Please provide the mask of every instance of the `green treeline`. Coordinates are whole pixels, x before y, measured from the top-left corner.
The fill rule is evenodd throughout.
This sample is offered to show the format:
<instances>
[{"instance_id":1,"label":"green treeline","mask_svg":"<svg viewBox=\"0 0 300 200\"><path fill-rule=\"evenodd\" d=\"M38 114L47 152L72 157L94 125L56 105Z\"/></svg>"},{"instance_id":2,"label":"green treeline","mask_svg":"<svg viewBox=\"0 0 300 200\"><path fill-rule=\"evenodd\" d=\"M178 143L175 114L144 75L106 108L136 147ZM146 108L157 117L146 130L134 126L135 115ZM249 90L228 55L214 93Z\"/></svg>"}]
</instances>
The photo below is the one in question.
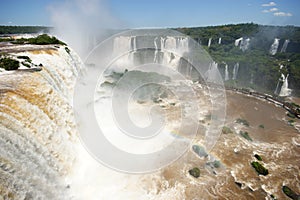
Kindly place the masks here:
<instances>
[{"instance_id":1,"label":"green treeline","mask_svg":"<svg viewBox=\"0 0 300 200\"><path fill-rule=\"evenodd\" d=\"M4 35L7 34L19 34L36 33L42 32L45 33L49 33L50 27L42 26L0 26L0 34Z\"/></svg>"}]
</instances>

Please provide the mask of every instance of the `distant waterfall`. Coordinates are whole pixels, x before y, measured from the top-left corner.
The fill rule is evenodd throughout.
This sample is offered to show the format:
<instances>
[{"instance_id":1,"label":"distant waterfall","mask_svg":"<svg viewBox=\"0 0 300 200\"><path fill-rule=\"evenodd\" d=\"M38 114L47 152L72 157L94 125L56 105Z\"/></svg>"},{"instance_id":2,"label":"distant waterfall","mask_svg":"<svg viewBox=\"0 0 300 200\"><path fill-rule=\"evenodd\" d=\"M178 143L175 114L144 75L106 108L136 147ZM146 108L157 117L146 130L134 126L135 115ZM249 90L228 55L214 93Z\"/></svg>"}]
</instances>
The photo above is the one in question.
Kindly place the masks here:
<instances>
[{"instance_id":1,"label":"distant waterfall","mask_svg":"<svg viewBox=\"0 0 300 200\"><path fill-rule=\"evenodd\" d=\"M279 45L279 43L280 39L276 38L275 38L273 43L270 48L269 52L271 55L275 55L277 52Z\"/></svg>"},{"instance_id":2,"label":"distant waterfall","mask_svg":"<svg viewBox=\"0 0 300 200\"><path fill-rule=\"evenodd\" d=\"M229 79L228 65L226 63L225 68L225 81L228 81Z\"/></svg>"},{"instance_id":3,"label":"distant waterfall","mask_svg":"<svg viewBox=\"0 0 300 200\"><path fill-rule=\"evenodd\" d=\"M239 68L239 63L236 63L234 66L232 80L236 80Z\"/></svg>"},{"instance_id":4,"label":"distant waterfall","mask_svg":"<svg viewBox=\"0 0 300 200\"><path fill-rule=\"evenodd\" d=\"M173 53L178 52L179 54L183 54L189 51L189 39L186 37L160 36L151 38L150 36L146 41L145 38L137 36L119 36L114 39L113 50L116 54L119 52L128 52L128 54L119 59L115 63L115 69L122 68L126 67L127 68L131 67L133 63L137 64L145 62L153 63L157 63L166 65L170 65L177 69L180 64L180 58ZM138 51L139 45L146 42L146 43L150 42L152 47L153 45L153 50L143 51ZM181 71L189 77L191 73L191 69L185 69ZM165 50L168 49L168 51Z\"/></svg>"},{"instance_id":5,"label":"distant waterfall","mask_svg":"<svg viewBox=\"0 0 300 200\"><path fill-rule=\"evenodd\" d=\"M210 47L211 46L212 38L209 38L208 43L208 45L206 46Z\"/></svg>"},{"instance_id":6,"label":"distant waterfall","mask_svg":"<svg viewBox=\"0 0 300 200\"><path fill-rule=\"evenodd\" d=\"M243 37L240 38L235 40L235 46L239 46L241 41L243 40Z\"/></svg>"},{"instance_id":7,"label":"distant waterfall","mask_svg":"<svg viewBox=\"0 0 300 200\"><path fill-rule=\"evenodd\" d=\"M221 36L218 41L218 44L221 44L222 40Z\"/></svg>"},{"instance_id":8,"label":"distant waterfall","mask_svg":"<svg viewBox=\"0 0 300 200\"><path fill-rule=\"evenodd\" d=\"M244 39L246 38L241 37L241 38L235 40L235 46L239 47L237 46L239 46L242 51L246 51L249 47L250 43L250 38Z\"/></svg>"},{"instance_id":9,"label":"distant waterfall","mask_svg":"<svg viewBox=\"0 0 300 200\"><path fill-rule=\"evenodd\" d=\"M218 65L216 62L212 62L214 63L211 63L208 71L206 72L205 77L207 82L215 83L216 80L219 80L219 76Z\"/></svg>"},{"instance_id":10,"label":"distant waterfall","mask_svg":"<svg viewBox=\"0 0 300 200\"><path fill-rule=\"evenodd\" d=\"M246 51L249 47L250 43L250 38L245 39L243 38L240 43L240 48L242 51Z\"/></svg>"},{"instance_id":11,"label":"distant waterfall","mask_svg":"<svg viewBox=\"0 0 300 200\"><path fill-rule=\"evenodd\" d=\"M288 96L291 94L292 90L288 88L288 79L289 73L286 77L282 74L283 79L283 83L280 91L279 96L283 97Z\"/></svg>"},{"instance_id":12,"label":"distant waterfall","mask_svg":"<svg viewBox=\"0 0 300 200\"><path fill-rule=\"evenodd\" d=\"M285 78L284 74L281 74L280 78L278 80L275 91L274 92L275 95L279 95L280 93L283 81ZM281 67L280 68L281 70Z\"/></svg>"},{"instance_id":13,"label":"distant waterfall","mask_svg":"<svg viewBox=\"0 0 300 200\"><path fill-rule=\"evenodd\" d=\"M280 52L282 53L286 52L286 50L290 41L287 39L286 39L282 47Z\"/></svg>"},{"instance_id":14,"label":"distant waterfall","mask_svg":"<svg viewBox=\"0 0 300 200\"><path fill-rule=\"evenodd\" d=\"M250 84L254 84L254 77L253 73L251 73Z\"/></svg>"}]
</instances>

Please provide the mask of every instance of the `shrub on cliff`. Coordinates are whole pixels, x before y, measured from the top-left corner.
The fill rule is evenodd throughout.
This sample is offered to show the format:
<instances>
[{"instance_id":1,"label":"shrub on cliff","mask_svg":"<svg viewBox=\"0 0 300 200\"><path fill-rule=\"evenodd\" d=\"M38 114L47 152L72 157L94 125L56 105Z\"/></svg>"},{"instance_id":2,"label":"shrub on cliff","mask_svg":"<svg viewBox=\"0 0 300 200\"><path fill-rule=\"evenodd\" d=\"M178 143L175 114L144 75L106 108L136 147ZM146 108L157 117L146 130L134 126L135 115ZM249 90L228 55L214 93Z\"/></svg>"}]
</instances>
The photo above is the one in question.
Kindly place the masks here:
<instances>
[{"instance_id":1,"label":"shrub on cliff","mask_svg":"<svg viewBox=\"0 0 300 200\"><path fill-rule=\"evenodd\" d=\"M49 44L57 44L66 45L66 44L56 38L57 37L52 36L52 37L46 34L41 34L43 35L40 35L34 38L29 38L28 41L30 44L44 45Z\"/></svg>"},{"instance_id":2,"label":"shrub on cliff","mask_svg":"<svg viewBox=\"0 0 300 200\"><path fill-rule=\"evenodd\" d=\"M19 67L19 61L13 59L8 57L4 57L0 59L0 68L4 68L6 70L17 70Z\"/></svg>"}]
</instances>

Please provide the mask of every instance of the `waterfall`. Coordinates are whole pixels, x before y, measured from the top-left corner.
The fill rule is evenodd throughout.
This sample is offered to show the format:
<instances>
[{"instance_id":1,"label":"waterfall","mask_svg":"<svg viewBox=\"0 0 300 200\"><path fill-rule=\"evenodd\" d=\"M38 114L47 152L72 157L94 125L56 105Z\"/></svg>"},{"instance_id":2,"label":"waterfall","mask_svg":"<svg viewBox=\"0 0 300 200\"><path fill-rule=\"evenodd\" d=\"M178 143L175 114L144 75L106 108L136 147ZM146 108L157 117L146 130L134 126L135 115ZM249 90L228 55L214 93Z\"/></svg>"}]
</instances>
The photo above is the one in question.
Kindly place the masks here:
<instances>
[{"instance_id":1,"label":"waterfall","mask_svg":"<svg viewBox=\"0 0 300 200\"><path fill-rule=\"evenodd\" d=\"M285 78L284 74L281 73L281 76L280 76L276 85L276 87L274 93L275 95L279 95L283 82ZM280 73L280 70L285 66L281 65L280 64L279 71Z\"/></svg>"},{"instance_id":2,"label":"waterfall","mask_svg":"<svg viewBox=\"0 0 300 200\"><path fill-rule=\"evenodd\" d=\"M243 37L240 38L235 40L235 46L239 46L240 43L243 39Z\"/></svg>"},{"instance_id":3,"label":"waterfall","mask_svg":"<svg viewBox=\"0 0 300 200\"><path fill-rule=\"evenodd\" d=\"M281 73L281 78L279 78L279 79L276 86L274 93L275 95L279 95L282 84L282 81L284 79L284 75L282 74ZM282 78L283 75L283 79Z\"/></svg>"},{"instance_id":4,"label":"waterfall","mask_svg":"<svg viewBox=\"0 0 300 200\"><path fill-rule=\"evenodd\" d=\"M50 47L46 48L34 47L35 49L31 51L22 51L22 46L19 46L16 55L28 56L34 64L43 64L42 71L37 72L15 71L5 74L0 74L0 175L0 197L10 196L14 199L71 199L68 188L71 183L68 179L72 165L75 160L75 153L73 147L75 141L79 142L77 138L72 109L72 98L75 79L82 65L79 58L72 50L68 54L65 50L64 46Z\"/></svg>"},{"instance_id":5,"label":"waterfall","mask_svg":"<svg viewBox=\"0 0 300 200\"><path fill-rule=\"evenodd\" d=\"M113 45L113 54L117 56L118 52L127 52L127 55L125 55L115 63L116 66L120 66L118 67L121 68L128 66L130 66L133 62L134 64L134 52L135 52L137 48L136 37L134 36L121 36L114 38Z\"/></svg>"},{"instance_id":6,"label":"waterfall","mask_svg":"<svg viewBox=\"0 0 300 200\"><path fill-rule=\"evenodd\" d=\"M250 43L250 38L246 38L248 39L242 39L240 43L240 48L242 51L246 51L249 47Z\"/></svg>"},{"instance_id":7,"label":"waterfall","mask_svg":"<svg viewBox=\"0 0 300 200\"><path fill-rule=\"evenodd\" d=\"M206 46L210 47L211 46L212 38L209 38L208 43L208 45Z\"/></svg>"},{"instance_id":8,"label":"waterfall","mask_svg":"<svg viewBox=\"0 0 300 200\"><path fill-rule=\"evenodd\" d=\"M281 53L287 52L286 51L286 50L290 41L287 39L286 39L281 49Z\"/></svg>"},{"instance_id":9,"label":"waterfall","mask_svg":"<svg viewBox=\"0 0 300 200\"><path fill-rule=\"evenodd\" d=\"M254 84L254 77L253 73L251 73L250 84Z\"/></svg>"},{"instance_id":10,"label":"waterfall","mask_svg":"<svg viewBox=\"0 0 300 200\"><path fill-rule=\"evenodd\" d=\"M292 90L288 88L288 79L289 73L286 77L282 74L283 83L281 88L280 91L279 96L283 97L288 96L291 94Z\"/></svg>"},{"instance_id":11,"label":"waterfall","mask_svg":"<svg viewBox=\"0 0 300 200\"><path fill-rule=\"evenodd\" d=\"M136 36L132 36L134 37L131 37L132 43L132 47L130 48L134 51L138 50L137 49Z\"/></svg>"},{"instance_id":12,"label":"waterfall","mask_svg":"<svg viewBox=\"0 0 300 200\"><path fill-rule=\"evenodd\" d=\"M241 37L241 38L235 40L235 46L237 47L239 46L242 51L244 51L248 49L250 44L250 38L244 39L246 38Z\"/></svg>"},{"instance_id":13,"label":"waterfall","mask_svg":"<svg viewBox=\"0 0 300 200\"><path fill-rule=\"evenodd\" d=\"M276 38L275 38L273 43L270 48L269 52L271 55L275 55L277 52L279 45L279 43L280 39Z\"/></svg>"},{"instance_id":14,"label":"waterfall","mask_svg":"<svg viewBox=\"0 0 300 200\"><path fill-rule=\"evenodd\" d=\"M138 64L139 62L144 63L146 58L150 62L174 66L176 69L180 63L180 58L174 53L183 54L189 51L189 41L188 37L159 36L155 37L145 40L145 38L136 36L120 36L115 38L114 37L113 46L113 51L115 55L119 52L128 52L128 54L117 60L114 64L114 69L129 68L135 63ZM142 52L137 51L139 43L149 43L153 46L153 50L147 50L149 52ZM152 55L152 59L151 60L150 55ZM151 51L154 52L151 54ZM168 51L165 50L168 49Z\"/></svg>"},{"instance_id":15,"label":"waterfall","mask_svg":"<svg viewBox=\"0 0 300 200\"><path fill-rule=\"evenodd\" d=\"M228 65L226 63L225 68L225 81L228 81L229 79Z\"/></svg>"},{"instance_id":16,"label":"waterfall","mask_svg":"<svg viewBox=\"0 0 300 200\"><path fill-rule=\"evenodd\" d=\"M236 80L239 68L239 63L236 63L234 66L232 80Z\"/></svg>"},{"instance_id":17,"label":"waterfall","mask_svg":"<svg viewBox=\"0 0 300 200\"><path fill-rule=\"evenodd\" d=\"M158 42L157 44L158 38L159 37L155 37L154 42L155 51L154 56L153 62L156 63L158 62L158 58L157 58L159 50L158 47Z\"/></svg>"},{"instance_id":18,"label":"waterfall","mask_svg":"<svg viewBox=\"0 0 300 200\"><path fill-rule=\"evenodd\" d=\"M218 83L215 81L219 80L219 76L218 65L216 62L212 62L214 63L211 63L208 70L205 75L206 81L212 83Z\"/></svg>"},{"instance_id":19,"label":"waterfall","mask_svg":"<svg viewBox=\"0 0 300 200\"><path fill-rule=\"evenodd\" d=\"M220 37L218 41L218 44L221 44L222 38Z\"/></svg>"}]
</instances>

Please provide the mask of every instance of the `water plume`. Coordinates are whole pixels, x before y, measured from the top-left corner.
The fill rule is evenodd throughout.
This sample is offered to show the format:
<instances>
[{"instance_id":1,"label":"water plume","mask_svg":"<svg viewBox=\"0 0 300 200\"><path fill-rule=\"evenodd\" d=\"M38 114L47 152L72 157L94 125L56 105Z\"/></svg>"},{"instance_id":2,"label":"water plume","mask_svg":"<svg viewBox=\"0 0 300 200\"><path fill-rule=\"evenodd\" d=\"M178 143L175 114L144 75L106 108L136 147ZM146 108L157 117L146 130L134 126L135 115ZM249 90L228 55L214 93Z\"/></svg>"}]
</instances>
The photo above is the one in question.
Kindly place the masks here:
<instances>
[{"instance_id":1,"label":"water plume","mask_svg":"<svg viewBox=\"0 0 300 200\"><path fill-rule=\"evenodd\" d=\"M108 29L122 27L118 19L112 15L106 1L104 0L65 0L63 1L54 3L49 5L49 9L52 23L54 27L52 34L59 36L58 37L63 40L75 50L81 57L85 57L90 50L100 41L104 39L108 33Z\"/></svg>"}]
</instances>

